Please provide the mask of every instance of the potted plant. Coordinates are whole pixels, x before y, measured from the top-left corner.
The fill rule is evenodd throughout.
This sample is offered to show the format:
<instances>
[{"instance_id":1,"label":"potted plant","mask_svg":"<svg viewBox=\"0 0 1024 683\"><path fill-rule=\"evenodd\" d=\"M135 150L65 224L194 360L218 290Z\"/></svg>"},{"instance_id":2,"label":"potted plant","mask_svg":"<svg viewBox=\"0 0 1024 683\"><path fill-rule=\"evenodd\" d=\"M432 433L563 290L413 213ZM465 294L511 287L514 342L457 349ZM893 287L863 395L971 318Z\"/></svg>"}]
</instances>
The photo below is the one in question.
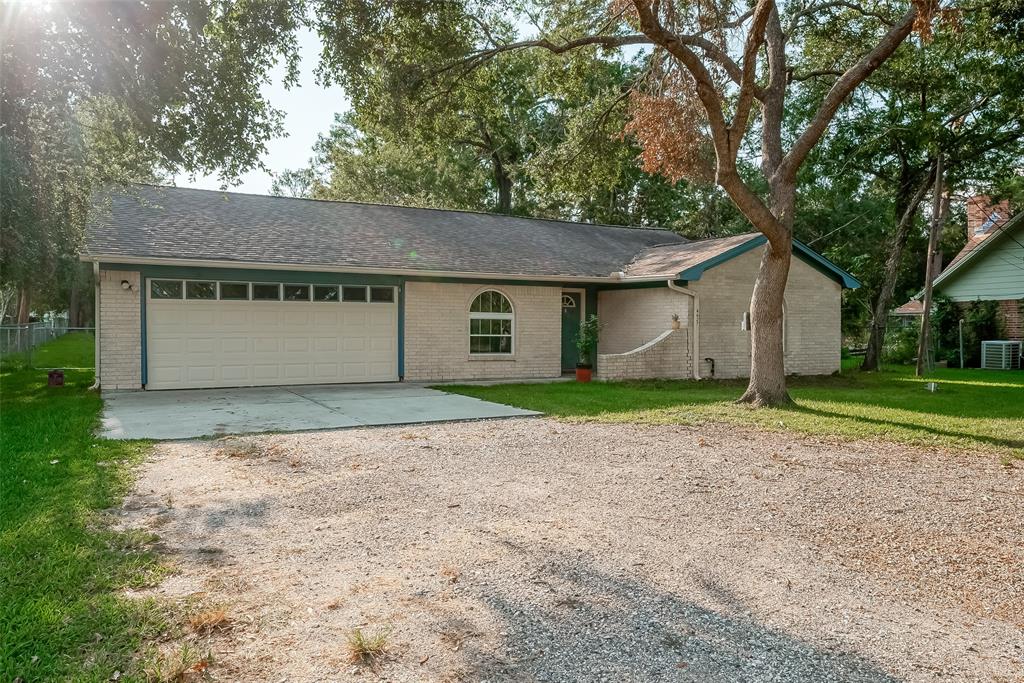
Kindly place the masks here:
<instances>
[{"instance_id":1,"label":"potted plant","mask_svg":"<svg viewBox=\"0 0 1024 683\"><path fill-rule=\"evenodd\" d=\"M592 380L593 357L598 343L600 326L596 315L592 314L580 322L579 333L575 342L578 353L578 361L576 367L576 379L580 382L588 382Z\"/></svg>"}]
</instances>

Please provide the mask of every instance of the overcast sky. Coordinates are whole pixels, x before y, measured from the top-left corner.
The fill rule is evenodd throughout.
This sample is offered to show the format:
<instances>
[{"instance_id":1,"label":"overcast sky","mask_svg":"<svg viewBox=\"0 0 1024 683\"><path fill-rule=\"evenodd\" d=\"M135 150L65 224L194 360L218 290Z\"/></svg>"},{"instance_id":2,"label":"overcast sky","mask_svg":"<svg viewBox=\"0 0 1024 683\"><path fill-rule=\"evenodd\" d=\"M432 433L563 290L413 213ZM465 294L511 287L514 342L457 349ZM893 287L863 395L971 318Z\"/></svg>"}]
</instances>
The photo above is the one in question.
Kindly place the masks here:
<instances>
[{"instance_id":1,"label":"overcast sky","mask_svg":"<svg viewBox=\"0 0 1024 683\"><path fill-rule=\"evenodd\" d=\"M302 61L299 85L287 91L281 83L283 68L277 68L272 74L272 83L263 87L272 106L284 111L285 116L284 126L288 136L268 141L268 151L262 159L272 173L306 166L318 135L327 131L336 113L348 109L348 102L339 87L324 88L316 84L314 73L319 57L319 37L308 29L300 34L299 39ZM242 176L239 185L229 188L233 191L260 194L268 193L272 183L272 174L257 169ZM216 176L200 176L193 179L185 175L175 176L175 183L180 186L219 190L221 183Z\"/></svg>"}]
</instances>

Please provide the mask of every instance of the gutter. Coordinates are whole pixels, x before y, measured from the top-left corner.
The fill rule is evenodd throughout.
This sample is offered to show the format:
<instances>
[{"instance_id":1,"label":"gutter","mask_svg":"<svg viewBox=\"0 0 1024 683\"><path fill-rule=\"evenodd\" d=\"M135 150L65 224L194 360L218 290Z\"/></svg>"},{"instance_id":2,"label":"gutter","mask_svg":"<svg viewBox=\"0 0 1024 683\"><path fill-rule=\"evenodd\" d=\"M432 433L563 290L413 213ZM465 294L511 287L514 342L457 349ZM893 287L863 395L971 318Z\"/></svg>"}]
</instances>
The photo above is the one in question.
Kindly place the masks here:
<instances>
[{"instance_id":1,"label":"gutter","mask_svg":"<svg viewBox=\"0 0 1024 683\"><path fill-rule=\"evenodd\" d=\"M193 267L228 268L257 270L341 273L437 278L444 277L466 279L506 280L589 283L593 284L659 282L665 279L664 275L628 277L621 271L613 272L606 276L590 276L547 274L530 275L522 274L388 268L253 262L224 260L139 257L116 255L90 255L81 255L80 260L118 264Z\"/></svg>"},{"instance_id":2,"label":"gutter","mask_svg":"<svg viewBox=\"0 0 1024 683\"><path fill-rule=\"evenodd\" d=\"M693 304L693 309L690 322L691 334L691 339L690 343L691 349L692 369L693 379L700 380L699 357L699 295L694 291L688 288L677 285L674 280L668 279L666 283L669 289L692 298Z\"/></svg>"}]
</instances>

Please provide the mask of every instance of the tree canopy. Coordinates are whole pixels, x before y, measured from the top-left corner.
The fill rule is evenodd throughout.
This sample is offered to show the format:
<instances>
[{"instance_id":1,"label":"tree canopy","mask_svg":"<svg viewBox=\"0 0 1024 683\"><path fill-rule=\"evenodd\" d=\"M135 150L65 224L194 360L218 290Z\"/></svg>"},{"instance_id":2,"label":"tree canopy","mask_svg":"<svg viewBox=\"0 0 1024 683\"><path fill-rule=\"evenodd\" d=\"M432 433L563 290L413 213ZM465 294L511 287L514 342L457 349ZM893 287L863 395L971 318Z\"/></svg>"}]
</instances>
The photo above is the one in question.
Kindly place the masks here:
<instances>
[{"instance_id":1,"label":"tree canopy","mask_svg":"<svg viewBox=\"0 0 1024 683\"><path fill-rule=\"evenodd\" d=\"M3 168L0 202L0 280L41 297L60 283L67 267L74 268L82 230L92 202L93 190L102 184L162 178L175 173L218 172L226 181L259 164L267 140L281 132L280 115L263 97L260 89L271 67L283 59L290 79L296 78L295 30L303 18L300 0L274 0L236 3L225 0L185 0L177 2L133 3L110 1L41 4L5 1L0 9L4 40L0 49L0 162Z\"/></svg>"}]
</instances>

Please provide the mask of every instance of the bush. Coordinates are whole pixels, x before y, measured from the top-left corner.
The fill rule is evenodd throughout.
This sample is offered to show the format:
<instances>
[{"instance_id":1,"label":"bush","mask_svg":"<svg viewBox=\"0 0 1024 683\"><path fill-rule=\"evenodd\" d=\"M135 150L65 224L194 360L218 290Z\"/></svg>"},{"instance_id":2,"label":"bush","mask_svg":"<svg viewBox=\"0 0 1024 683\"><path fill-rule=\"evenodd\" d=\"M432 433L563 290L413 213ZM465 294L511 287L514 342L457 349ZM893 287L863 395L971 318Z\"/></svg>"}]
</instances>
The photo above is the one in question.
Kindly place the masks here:
<instances>
[{"instance_id":1,"label":"bush","mask_svg":"<svg viewBox=\"0 0 1024 683\"><path fill-rule=\"evenodd\" d=\"M932 318L934 335L938 349L937 360L947 360L951 367L959 367L960 363L959 320L963 320L964 367L980 367L981 359L981 341L1003 338L999 317L999 303L995 301L955 302L946 297L939 296L935 301L936 308Z\"/></svg>"},{"instance_id":2,"label":"bush","mask_svg":"<svg viewBox=\"0 0 1024 683\"><path fill-rule=\"evenodd\" d=\"M909 364L916 358L919 332L919 326L909 325L890 330L886 336L882 354L883 362L897 364Z\"/></svg>"}]
</instances>

